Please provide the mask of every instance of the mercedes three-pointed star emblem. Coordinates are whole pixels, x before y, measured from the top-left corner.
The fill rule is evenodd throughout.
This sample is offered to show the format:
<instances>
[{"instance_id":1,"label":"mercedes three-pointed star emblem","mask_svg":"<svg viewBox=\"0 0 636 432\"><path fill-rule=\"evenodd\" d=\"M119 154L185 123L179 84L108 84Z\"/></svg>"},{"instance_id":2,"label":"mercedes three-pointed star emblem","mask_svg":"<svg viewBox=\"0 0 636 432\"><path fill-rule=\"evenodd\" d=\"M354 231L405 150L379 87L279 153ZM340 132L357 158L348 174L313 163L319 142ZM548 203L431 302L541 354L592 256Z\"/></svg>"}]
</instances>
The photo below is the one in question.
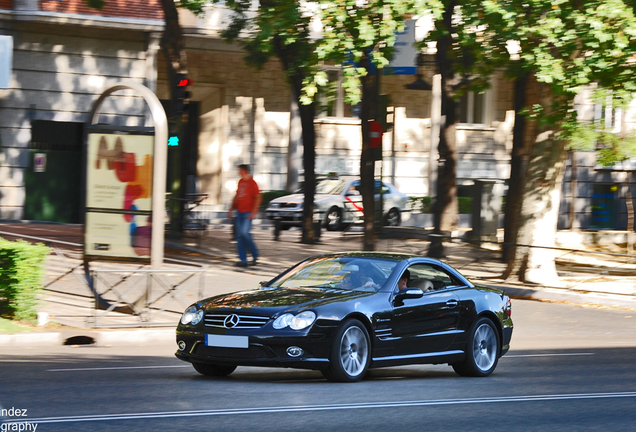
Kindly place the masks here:
<instances>
[{"instance_id":1,"label":"mercedes three-pointed star emblem","mask_svg":"<svg viewBox=\"0 0 636 432\"><path fill-rule=\"evenodd\" d=\"M238 315L234 314L231 315L228 315L224 320L224 327L229 328L227 329L236 327L239 323L240 319Z\"/></svg>"}]
</instances>

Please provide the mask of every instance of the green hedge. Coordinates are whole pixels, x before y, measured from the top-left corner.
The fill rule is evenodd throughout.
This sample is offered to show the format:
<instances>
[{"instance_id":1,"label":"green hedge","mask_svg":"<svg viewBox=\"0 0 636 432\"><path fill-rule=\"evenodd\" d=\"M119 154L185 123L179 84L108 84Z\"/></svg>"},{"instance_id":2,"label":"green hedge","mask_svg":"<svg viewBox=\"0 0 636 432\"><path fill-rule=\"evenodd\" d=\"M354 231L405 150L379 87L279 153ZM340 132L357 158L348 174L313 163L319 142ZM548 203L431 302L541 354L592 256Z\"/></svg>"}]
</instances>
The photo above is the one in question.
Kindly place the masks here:
<instances>
[{"instance_id":1,"label":"green hedge","mask_svg":"<svg viewBox=\"0 0 636 432\"><path fill-rule=\"evenodd\" d=\"M37 292L41 289L44 273L44 268L43 264L49 252L49 248L41 244L33 245L24 241L11 242L0 238L0 314L4 315L17 320L28 320L36 317Z\"/></svg>"}]
</instances>

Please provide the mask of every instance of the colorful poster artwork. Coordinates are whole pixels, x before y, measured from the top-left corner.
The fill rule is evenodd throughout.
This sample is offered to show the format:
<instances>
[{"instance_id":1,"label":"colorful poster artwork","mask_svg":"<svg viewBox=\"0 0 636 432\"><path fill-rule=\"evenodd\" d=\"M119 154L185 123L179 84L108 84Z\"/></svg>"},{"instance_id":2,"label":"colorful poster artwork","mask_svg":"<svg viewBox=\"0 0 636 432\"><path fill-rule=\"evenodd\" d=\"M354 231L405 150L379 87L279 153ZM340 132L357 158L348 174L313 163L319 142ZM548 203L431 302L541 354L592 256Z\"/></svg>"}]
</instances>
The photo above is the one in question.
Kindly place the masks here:
<instances>
[{"instance_id":1,"label":"colorful poster artwork","mask_svg":"<svg viewBox=\"0 0 636 432\"><path fill-rule=\"evenodd\" d=\"M85 251L86 255L116 258L149 258L151 251L151 216L142 215L135 215L132 223L126 223L123 219L121 214L109 213L88 212L86 216L85 239Z\"/></svg>"},{"instance_id":2,"label":"colorful poster artwork","mask_svg":"<svg viewBox=\"0 0 636 432\"><path fill-rule=\"evenodd\" d=\"M98 133L91 133L88 139L87 172L87 197L86 201L87 213L85 236L85 253L91 255L114 257L150 257L152 194L152 177L154 137L149 135L133 135Z\"/></svg>"}]
</instances>

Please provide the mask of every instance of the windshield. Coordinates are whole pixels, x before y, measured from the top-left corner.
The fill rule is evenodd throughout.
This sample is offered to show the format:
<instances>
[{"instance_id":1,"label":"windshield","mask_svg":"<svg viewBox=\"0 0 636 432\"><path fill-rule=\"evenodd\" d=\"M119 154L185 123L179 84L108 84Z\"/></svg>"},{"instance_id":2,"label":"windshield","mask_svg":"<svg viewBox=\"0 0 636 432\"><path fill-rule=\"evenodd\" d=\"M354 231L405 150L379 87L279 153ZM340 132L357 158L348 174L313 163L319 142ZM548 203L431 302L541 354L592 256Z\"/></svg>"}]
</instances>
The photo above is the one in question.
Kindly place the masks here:
<instances>
[{"instance_id":1,"label":"windshield","mask_svg":"<svg viewBox=\"0 0 636 432\"><path fill-rule=\"evenodd\" d=\"M316 189L316 194L339 194L344 186L344 180L340 179L324 179L317 182Z\"/></svg>"},{"instance_id":2,"label":"windshield","mask_svg":"<svg viewBox=\"0 0 636 432\"><path fill-rule=\"evenodd\" d=\"M302 263L270 284L268 288L298 288L309 287L314 288L341 289L355 291L366 291L377 292L387 279L397 262L386 259L348 256L341 256L337 257L319 257Z\"/></svg>"}]
</instances>

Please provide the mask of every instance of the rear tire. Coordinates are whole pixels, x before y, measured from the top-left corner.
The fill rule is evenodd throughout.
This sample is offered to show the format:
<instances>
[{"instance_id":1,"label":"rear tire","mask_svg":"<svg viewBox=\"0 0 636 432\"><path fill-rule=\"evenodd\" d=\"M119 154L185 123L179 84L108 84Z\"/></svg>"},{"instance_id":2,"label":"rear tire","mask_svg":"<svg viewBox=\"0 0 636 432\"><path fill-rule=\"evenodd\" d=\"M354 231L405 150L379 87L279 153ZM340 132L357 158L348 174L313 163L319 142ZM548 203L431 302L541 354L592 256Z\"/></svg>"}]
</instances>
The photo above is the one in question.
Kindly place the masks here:
<instances>
[{"instance_id":1,"label":"rear tire","mask_svg":"<svg viewBox=\"0 0 636 432\"><path fill-rule=\"evenodd\" d=\"M452 364L453 369L461 376L474 377L485 377L491 374L495 369L497 365L500 351L500 342L498 333L492 321L488 318L482 317L475 322L472 328L466 347L466 357L461 363Z\"/></svg>"},{"instance_id":2,"label":"rear tire","mask_svg":"<svg viewBox=\"0 0 636 432\"><path fill-rule=\"evenodd\" d=\"M355 382L361 380L365 375L368 369L371 359L371 347L369 335L364 325L359 321L355 319L351 319L344 322L335 334L330 356L330 361L329 368L322 372L325 377L331 381L344 382Z\"/></svg>"},{"instance_id":3,"label":"rear tire","mask_svg":"<svg viewBox=\"0 0 636 432\"><path fill-rule=\"evenodd\" d=\"M325 223L327 231L339 231L342 227L342 212L339 208L334 206L328 210L326 217Z\"/></svg>"},{"instance_id":4,"label":"rear tire","mask_svg":"<svg viewBox=\"0 0 636 432\"><path fill-rule=\"evenodd\" d=\"M221 365L202 363L192 363L195 370L199 373L206 376L210 376L221 377L230 375L236 368L238 366L232 365Z\"/></svg>"}]
</instances>

